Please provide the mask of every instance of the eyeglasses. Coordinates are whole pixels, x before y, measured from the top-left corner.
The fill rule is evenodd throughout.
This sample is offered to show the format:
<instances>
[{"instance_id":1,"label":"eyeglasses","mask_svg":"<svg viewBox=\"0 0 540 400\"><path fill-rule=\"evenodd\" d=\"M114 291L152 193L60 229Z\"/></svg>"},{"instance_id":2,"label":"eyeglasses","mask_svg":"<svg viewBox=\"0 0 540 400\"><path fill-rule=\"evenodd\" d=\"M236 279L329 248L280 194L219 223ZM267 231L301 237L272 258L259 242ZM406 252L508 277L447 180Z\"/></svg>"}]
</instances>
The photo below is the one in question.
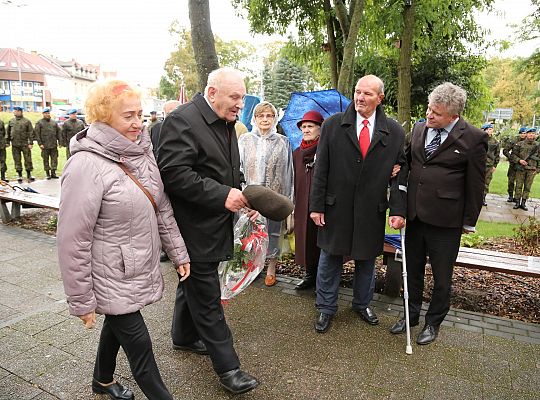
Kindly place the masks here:
<instances>
[{"instance_id":1,"label":"eyeglasses","mask_svg":"<svg viewBox=\"0 0 540 400\"><path fill-rule=\"evenodd\" d=\"M275 118L275 115L273 114L259 114L255 115L256 118L260 118L261 119L265 118L267 119L271 119Z\"/></svg>"}]
</instances>

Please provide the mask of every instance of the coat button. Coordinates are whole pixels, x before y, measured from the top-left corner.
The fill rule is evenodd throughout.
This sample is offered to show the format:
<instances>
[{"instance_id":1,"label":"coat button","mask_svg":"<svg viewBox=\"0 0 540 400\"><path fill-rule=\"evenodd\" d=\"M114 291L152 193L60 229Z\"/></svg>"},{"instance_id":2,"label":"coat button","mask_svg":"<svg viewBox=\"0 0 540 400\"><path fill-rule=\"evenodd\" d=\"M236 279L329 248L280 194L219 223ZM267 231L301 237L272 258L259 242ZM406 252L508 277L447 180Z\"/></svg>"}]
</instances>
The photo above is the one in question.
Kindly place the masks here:
<instances>
[{"instance_id":1,"label":"coat button","mask_svg":"<svg viewBox=\"0 0 540 400\"><path fill-rule=\"evenodd\" d=\"M422 166L423 169L427 169L426 168L425 164L424 166Z\"/></svg>"},{"instance_id":2,"label":"coat button","mask_svg":"<svg viewBox=\"0 0 540 400\"><path fill-rule=\"evenodd\" d=\"M361 161L360 157L359 159L358 157L356 160L357 163L360 163Z\"/></svg>"}]
</instances>

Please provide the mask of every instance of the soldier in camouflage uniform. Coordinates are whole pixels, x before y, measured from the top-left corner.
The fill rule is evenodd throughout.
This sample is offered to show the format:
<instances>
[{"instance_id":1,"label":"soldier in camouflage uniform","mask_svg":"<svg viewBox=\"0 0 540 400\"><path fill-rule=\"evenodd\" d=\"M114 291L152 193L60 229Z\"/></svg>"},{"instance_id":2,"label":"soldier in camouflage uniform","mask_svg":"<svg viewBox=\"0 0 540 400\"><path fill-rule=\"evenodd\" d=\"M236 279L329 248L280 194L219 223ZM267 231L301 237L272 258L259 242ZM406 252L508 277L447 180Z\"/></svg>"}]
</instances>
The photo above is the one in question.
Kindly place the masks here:
<instances>
[{"instance_id":1,"label":"soldier in camouflage uniform","mask_svg":"<svg viewBox=\"0 0 540 400\"><path fill-rule=\"evenodd\" d=\"M485 178L485 185L483 205L487 207L486 195L489 191L489 186L492 179L493 174L499 162L500 156L500 144L498 140L494 137L493 132L493 124L484 124L481 129L483 129L487 133L489 137L486 163Z\"/></svg>"},{"instance_id":2,"label":"soldier in camouflage uniform","mask_svg":"<svg viewBox=\"0 0 540 400\"><path fill-rule=\"evenodd\" d=\"M34 130L35 137L41 150L41 154L43 161L44 169L48 180L52 178L57 179L56 171L58 166L58 144L62 144L60 132L60 128L56 122L51 119L50 109L46 107L43 111L43 118L36 123Z\"/></svg>"},{"instance_id":3,"label":"soldier in camouflage uniform","mask_svg":"<svg viewBox=\"0 0 540 400\"><path fill-rule=\"evenodd\" d=\"M157 117L157 112L155 111L151 111L150 114L150 121L147 127L148 132L150 132L153 126L157 124L159 121Z\"/></svg>"},{"instance_id":4,"label":"soldier in camouflage uniform","mask_svg":"<svg viewBox=\"0 0 540 400\"><path fill-rule=\"evenodd\" d=\"M7 137L8 143L11 142L13 159L18 176L18 182L22 183L23 180L22 175L21 152L24 159L24 164L27 175L28 181L33 181L36 179L30 174L33 169L31 149L32 149L34 140L32 123L23 116L23 108L18 106L14 108L14 118L9 121L7 129Z\"/></svg>"},{"instance_id":5,"label":"soldier in camouflage uniform","mask_svg":"<svg viewBox=\"0 0 540 400\"><path fill-rule=\"evenodd\" d=\"M4 124L2 120L0 120L0 180L7 182L6 175L5 175L7 170L6 159L6 148L8 145L6 138L6 133Z\"/></svg>"},{"instance_id":6,"label":"soldier in camouflage uniform","mask_svg":"<svg viewBox=\"0 0 540 400\"><path fill-rule=\"evenodd\" d=\"M61 143L62 145L66 146L66 159L70 159L69 143L72 137L76 134L81 131L85 128L84 123L77 118L77 109L73 109L68 112L70 118L62 124L61 137L62 138Z\"/></svg>"},{"instance_id":7,"label":"soldier in camouflage uniform","mask_svg":"<svg viewBox=\"0 0 540 400\"><path fill-rule=\"evenodd\" d=\"M506 142L503 148L503 155L507 158L509 163L507 175L508 181L508 196L507 202L515 202L514 195L515 181L516 169L516 165L512 161L510 157L510 153L514 145L518 142L526 138L526 127L520 127L518 136L513 138L509 138Z\"/></svg>"},{"instance_id":8,"label":"soldier in camouflage uniform","mask_svg":"<svg viewBox=\"0 0 540 400\"><path fill-rule=\"evenodd\" d=\"M536 137L536 128L531 128L527 130L526 139L515 144L511 151L510 156L512 160L516 165L516 177L515 204L514 209L520 208L527 211L526 202L528 198L531 187L538 168L540 167L540 163L539 144L535 141Z\"/></svg>"}]
</instances>

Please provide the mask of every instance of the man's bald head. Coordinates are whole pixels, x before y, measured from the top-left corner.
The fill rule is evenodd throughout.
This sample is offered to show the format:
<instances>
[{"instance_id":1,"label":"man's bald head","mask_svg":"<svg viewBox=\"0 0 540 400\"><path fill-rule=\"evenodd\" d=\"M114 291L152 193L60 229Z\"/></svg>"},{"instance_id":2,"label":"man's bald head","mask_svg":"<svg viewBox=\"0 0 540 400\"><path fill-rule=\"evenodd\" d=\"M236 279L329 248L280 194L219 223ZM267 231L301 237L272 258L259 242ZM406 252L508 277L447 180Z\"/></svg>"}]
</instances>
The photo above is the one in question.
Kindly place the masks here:
<instances>
[{"instance_id":1,"label":"man's bald head","mask_svg":"<svg viewBox=\"0 0 540 400\"><path fill-rule=\"evenodd\" d=\"M164 116L166 116L177 107L182 104L180 103L182 102L175 100L170 100L166 102L165 102L163 106L163 110Z\"/></svg>"}]
</instances>

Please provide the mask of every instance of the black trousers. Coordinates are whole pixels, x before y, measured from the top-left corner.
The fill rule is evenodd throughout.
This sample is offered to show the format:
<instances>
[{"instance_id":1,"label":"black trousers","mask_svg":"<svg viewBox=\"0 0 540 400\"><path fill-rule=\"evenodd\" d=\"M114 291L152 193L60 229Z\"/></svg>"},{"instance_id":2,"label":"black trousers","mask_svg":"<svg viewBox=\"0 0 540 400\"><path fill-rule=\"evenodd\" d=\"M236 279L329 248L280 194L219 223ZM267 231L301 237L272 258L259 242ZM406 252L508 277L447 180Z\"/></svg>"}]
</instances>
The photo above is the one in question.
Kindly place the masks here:
<instances>
[{"instance_id":1,"label":"black trousers","mask_svg":"<svg viewBox=\"0 0 540 400\"><path fill-rule=\"evenodd\" d=\"M407 221L405 244L406 248L407 279L409 292L409 310L411 323L416 323L419 319L423 296L426 256L429 255L434 281L434 286L431 301L425 317L425 323L437 327L441 324L449 310L453 269L454 264L458 254L462 228L447 228L430 225L416 219L412 221Z\"/></svg>"},{"instance_id":2,"label":"black trousers","mask_svg":"<svg viewBox=\"0 0 540 400\"><path fill-rule=\"evenodd\" d=\"M141 313L138 311L133 313L121 315L106 315L101 333L94 371L94 379L101 383L109 383L113 381L113 375L116 365L116 358L121 345L127 356L134 379L147 398L151 400L172 400L173 398L163 382L154 357L150 336Z\"/></svg>"},{"instance_id":3,"label":"black trousers","mask_svg":"<svg viewBox=\"0 0 540 400\"><path fill-rule=\"evenodd\" d=\"M220 285L217 270L218 262L207 263L191 262L190 269L190 275L188 279L178 284L173 317L171 334L173 343L177 345L186 345L200 339L205 343L212 361L214 370L219 374L239 367L240 363L236 352L233 346L232 334L226 322L220 297Z\"/></svg>"}]
</instances>

